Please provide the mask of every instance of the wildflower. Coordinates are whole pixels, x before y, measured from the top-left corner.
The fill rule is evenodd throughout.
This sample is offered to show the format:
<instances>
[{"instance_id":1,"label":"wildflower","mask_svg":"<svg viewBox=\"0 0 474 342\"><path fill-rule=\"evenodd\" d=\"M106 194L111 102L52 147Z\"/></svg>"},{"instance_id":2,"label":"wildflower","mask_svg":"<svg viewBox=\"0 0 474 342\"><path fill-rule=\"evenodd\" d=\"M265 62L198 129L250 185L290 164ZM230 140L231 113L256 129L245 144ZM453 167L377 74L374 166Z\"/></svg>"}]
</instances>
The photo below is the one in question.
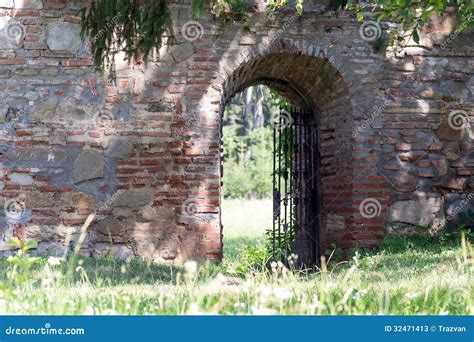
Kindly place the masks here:
<instances>
[{"instance_id":1,"label":"wildflower","mask_svg":"<svg viewBox=\"0 0 474 342\"><path fill-rule=\"evenodd\" d=\"M238 302L234 304L234 308L240 310L244 310L246 306L245 304L241 302Z\"/></svg>"},{"instance_id":2,"label":"wildflower","mask_svg":"<svg viewBox=\"0 0 474 342\"><path fill-rule=\"evenodd\" d=\"M262 297L268 297L272 292L272 288L270 286L266 285L261 285L258 287L258 291Z\"/></svg>"},{"instance_id":3,"label":"wildflower","mask_svg":"<svg viewBox=\"0 0 474 342\"><path fill-rule=\"evenodd\" d=\"M251 310L253 315L273 315L277 314L277 311L273 309L260 306L258 307L252 306Z\"/></svg>"},{"instance_id":4,"label":"wildflower","mask_svg":"<svg viewBox=\"0 0 474 342\"><path fill-rule=\"evenodd\" d=\"M188 261L184 264L184 268L186 272L186 273L191 274L195 274L197 271L197 265L196 261L194 261L190 260L192 261Z\"/></svg>"},{"instance_id":5,"label":"wildflower","mask_svg":"<svg viewBox=\"0 0 474 342\"><path fill-rule=\"evenodd\" d=\"M48 287L48 286L53 284L54 280L55 279L49 278L45 278L41 280L42 287Z\"/></svg>"},{"instance_id":6,"label":"wildflower","mask_svg":"<svg viewBox=\"0 0 474 342\"><path fill-rule=\"evenodd\" d=\"M367 294L368 291L366 290L362 290L358 291L355 291L352 297L352 298L356 300L360 299L363 295Z\"/></svg>"},{"instance_id":7,"label":"wildflower","mask_svg":"<svg viewBox=\"0 0 474 342\"><path fill-rule=\"evenodd\" d=\"M274 296L278 299L284 301L282 300L287 300L292 298L292 292L287 289L283 288L275 288L273 291Z\"/></svg>"},{"instance_id":8,"label":"wildflower","mask_svg":"<svg viewBox=\"0 0 474 342\"><path fill-rule=\"evenodd\" d=\"M195 303L191 303L193 304L190 304L188 311L187 309L187 314L190 315L203 315L203 312L200 311L199 306L199 305Z\"/></svg>"},{"instance_id":9,"label":"wildflower","mask_svg":"<svg viewBox=\"0 0 474 342\"><path fill-rule=\"evenodd\" d=\"M297 255L293 253L292 252L288 258L288 264L292 267L296 266L298 258L298 255Z\"/></svg>"},{"instance_id":10,"label":"wildflower","mask_svg":"<svg viewBox=\"0 0 474 342\"><path fill-rule=\"evenodd\" d=\"M421 294L421 292L413 291L415 292L409 292L405 294L405 297L409 299L412 299L420 296Z\"/></svg>"},{"instance_id":11,"label":"wildflower","mask_svg":"<svg viewBox=\"0 0 474 342\"><path fill-rule=\"evenodd\" d=\"M57 266L61 264L62 260L62 258L56 257L51 256L51 257L48 258L47 263L52 266Z\"/></svg>"},{"instance_id":12,"label":"wildflower","mask_svg":"<svg viewBox=\"0 0 474 342\"><path fill-rule=\"evenodd\" d=\"M102 313L105 315L117 315L117 312L113 309L107 309Z\"/></svg>"}]
</instances>

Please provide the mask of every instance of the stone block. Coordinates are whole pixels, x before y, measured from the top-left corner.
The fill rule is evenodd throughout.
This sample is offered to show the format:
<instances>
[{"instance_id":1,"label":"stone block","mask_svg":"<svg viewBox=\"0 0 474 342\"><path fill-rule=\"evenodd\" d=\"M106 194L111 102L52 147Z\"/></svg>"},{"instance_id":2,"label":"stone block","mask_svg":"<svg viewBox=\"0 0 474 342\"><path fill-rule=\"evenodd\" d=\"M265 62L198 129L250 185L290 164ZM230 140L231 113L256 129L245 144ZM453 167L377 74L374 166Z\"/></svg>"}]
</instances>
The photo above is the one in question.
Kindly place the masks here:
<instances>
[{"instance_id":1,"label":"stone block","mask_svg":"<svg viewBox=\"0 0 474 342\"><path fill-rule=\"evenodd\" d=\"M93 257L99 257L110 256L117 259L124 260L132 258L135 256L133 250L130 246L124 245L99 244L98 244L93 247L92 254Z\"/></svg>"},{"instance_id":2,"label":"stone block","mask_svg":"<svg viewBox=\"0 0 474 342\"><path fill-rule=\"evenodd\" d=\"M102 178L104 175L104 169L105 163L102 154L96 151L92 150L85 150L78 155L73 165L74 181L76 184L84 181L93 179Z\"/></svg>"},{"instance_id":3,"label":"stone block","mask_svg":"<svg viewBox=\"0 0 474 342\"><path fill-rule=\"evenodd\" d=\"M81 211L82 210L92 210L95 206L95 201L93 197L85 193L81 192L73 192L75 193L70 193L65 196L65 201L71 205L74 208Z\"/></svg>"},{"instance_id":4,"label":"stone block","mask_svg":"<svg viewBox=\"0 0 474 342\"><path fill-rule=\"evenodd\" d=\"M194 53L194 46L190 43L182 43L184 44L175 45L171 47L169 52L175 62L181 62L185 61L191 57Z\"/></svg>"},{"instance_id":5,"label":"stone block","mask_svg":"<svg viewBox=\"0 0 474 342\"><path fill-rule=\"evenodd\" d=\"M29 119L32 121L46 122L50 122L54 116L55 114L56 109L58 105L58 101L54 99L49 99L47 100L42 102L33 107L30 114L29 115Z\"/></svg>"},{"instance_id":6,"label":"stone block","mask_svg":"<svg viewBox=\"0 0 474 342\"><path fill-rule=\"evenodd\" d=\"M132 151L133 149L133 144L125 140L120 140L114 139L109 142L109 147L105 153L107 157L113 158L114 159L118 159L118 160L127 158Z\"/></svg>"},{"instance_id":7,"label":"stone block","mask_svg":"<svg viewBox=\"0 0 474 342\"><path fill-rule=\"evenodd\" d=\"M127 223L123 223L115 218L110 217L98 222L94 225L93 230L103 235L108 236L120 236L124 234L127 230Z\"/></svg>"},{"instance_id":8,"label":"stone block","mask_svg":"<svg viewBox=\"0 0 474 342\"><path fill-rule=\"evenodd\" d=\"M436 172L438 176L443 176L447 175L448 171L448 163L446 158L441 158L443 159L433 159L432 162L433 167Z\"/></svg>"},{"instance_id":9,"label":"stone block","mask_svg":"<svg viewBox=\"0 0 474 342\"><path fill-rule=\"evenodd\" d=\"M176 221L176 213L174 208L160 207L153 207L150 205L144 207L140 212L142 218L146 221L152 221L156 224L162 227L168 227L174 225Z\"/></svg>"},{"instance_id":10,"label":"stone block","mask_svg":"<svg viewBox=\"0 0 474 342\"><path fill-rule=\"evenodd\" d=\"M439 198L428 198L430 199L401 201L396 202L390 207L389 214L389 222L394 222L405 223L427 227L435 223L437 219L444 219L443 204L443 200Z\"/></svg>"},{"instance_id":11,"label":"stone block","mask_svg":"<svg viewBox=\"0 0 474 342\"><path fill-rule=\"evenodd\" d=\"M459 191L464 189L465 188L467 183L467 179L465 178L458 178L450 177L446 179L445 179L440 183L436 183L436 185L439 185L445 188Z\"/></svg>"},{"instance_id":12,"label":"stone block","mask_svg":"<svg viewBox=\"0 0 474 342\"><path fill-rule=\"evenodd\" d=\"M33 179L31 175L24 173L12 173L8 175L9 181L15 184L24 185L29 185L33 184Z\"/></svg>"},{"instance_id":13,"label":"stone block","mask_svg":"<svg viewBox=\"0 0 474 342\"><path fill-rule=\"evenodd\" d=\"M417 189L417 178L412 173L404 171L405 172L400 172L395 178L395 180L393 186L397 191L402 192L411 192Z\"/></svg>"},{"instance_id":14,"label":"stone block","mask_svg":"<svg viewBox=\"0 0 474 342\"><path fill-rule=\"evenodd\" d=\"M112 207L125 207L136 208L141 207L146 205L154 199L154 195L155 191L152 189L146 188L141 189L131 190L122 190L118 192L112 196L114 199L112 203Z\"/></svg>"},{"instance_id":15,"label":"stone block","mask_svg":"<svg viewBox=\"0 0 474 342\"><path fill-rule=\"evenodd\" d=\"M69 23L65 22L54 22L47 25L46 30L46 41L48 48L52 51L70 51L74 52L78 50L82 44L80 36L80 29L79 25Z\"/></svg>"}]
</instances>

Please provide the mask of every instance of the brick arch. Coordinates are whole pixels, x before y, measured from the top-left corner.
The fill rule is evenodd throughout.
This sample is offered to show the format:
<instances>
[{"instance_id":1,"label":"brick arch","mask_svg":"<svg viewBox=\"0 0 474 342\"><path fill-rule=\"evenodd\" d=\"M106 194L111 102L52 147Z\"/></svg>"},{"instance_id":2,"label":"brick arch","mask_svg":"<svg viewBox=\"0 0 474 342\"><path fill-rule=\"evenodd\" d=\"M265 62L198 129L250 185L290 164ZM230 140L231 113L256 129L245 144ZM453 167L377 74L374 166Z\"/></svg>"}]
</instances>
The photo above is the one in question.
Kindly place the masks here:
<instances>
[{"instance_id":1,"label":"brick arch","mask_svg":"<svg viewBox=\"0 0 474 342\"><path fill-rule=\"evenodd\" d=\"M251 52L240 58L240 64L234 66L233 71L223 80L219 80L221 89L222 99L220 109L221 116L226 104L232 96L250 86L260 84L266 85L278 92L296 106L308 105L318 121L318 143L321 165L318 173L321 204L319 216L320 223L321 247L323 249L336 241L351 245L349 234L347 235L345 218L349 219L352 214L346 210L353 205L351 180L352 172L349 163L351 159L351 133L353 129L352 106L350 95L351 91L345 82L343 74L334 66L335 58L328 55L324 48L312 45L304 47L304 43L287 40L277 40L264 52ZM338 222L334 222L334 215L341 218Z\"/></svg>"},{"instance_id":2,"label":"brick arch","mask_svg":"<svg viewBox=\"0 0 474 342\"><path fill-rule=\"evenodd\" d=\"M302 95L311 102L312 106L322 110L330 105L334 101L342 98L351 104L350 90L344 79L352 79L350 75L342 68L343 62L338 58L330 53L327 47L291 39L282 39L278 38L262 43L262 47L250 49L241 53L237 56L230 55L221 62L226 65L225 71L227 75L223 78L219 78L213 88L218 89L223 97L224 103L236 93L253 84L265 84L271 86L294 102L298 102L300 97L289 88L296 89ZM282 87L282 83L289 83L290 87Z\"/></svg>"}]
</instances>

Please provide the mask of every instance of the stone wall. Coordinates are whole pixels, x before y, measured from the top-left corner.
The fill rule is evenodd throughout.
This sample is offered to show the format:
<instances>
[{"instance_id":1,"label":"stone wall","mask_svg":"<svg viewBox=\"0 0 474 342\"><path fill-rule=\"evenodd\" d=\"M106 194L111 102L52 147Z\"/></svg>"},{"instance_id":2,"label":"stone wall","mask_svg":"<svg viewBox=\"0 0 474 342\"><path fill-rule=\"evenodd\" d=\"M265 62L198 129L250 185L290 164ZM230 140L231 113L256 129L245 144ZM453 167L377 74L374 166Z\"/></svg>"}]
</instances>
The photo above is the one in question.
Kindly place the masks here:
<instances>
[{"instance_id":1,"label":"stone wall","mask_svg":"<svg viewBox=\"0 0 474 342\"><path fill-rule=\"evenodd\" d=\"M269 20L263 13L250 13L246 24L230 25L208 17L192 23L189 4L172 4L178 44L160 50L160 59L148 65L118 61L116 84L94 71L88 43L79 38L79 11L83 5L80 1L48 0L0 0L0 204L6 208L0 215L0 253L8 253L7 239L15 234L37 239L39 253L60 255L65 248L75 248L88 214L95 213L96 217L84 236L80 251L82 255L99 256L108 253L118 257L144 256L162 262L181 263L188 258L219 259L222 255L222 229L220 223L220 147L222 110L228 98L250 85L264 83L278 90L296 104L304 97L317 115L321 166L319 173L322 207L320 215L323 248L334 243L339 247L374 247L386 233L412 233L418 225L433 231L456 224L456 213L473 206L474 167L473 130L462 118L472 120L474 53L471 32L453 33L449 17L442 22L434 21L423 37L424 48L407 48L396 53L375 49L370 37L365 37L353 15L345 12L337 14L317 4L301 16L289 11ZM461 126L453 127L454 115L461 117Z\"/></svg>"}]
</instances>

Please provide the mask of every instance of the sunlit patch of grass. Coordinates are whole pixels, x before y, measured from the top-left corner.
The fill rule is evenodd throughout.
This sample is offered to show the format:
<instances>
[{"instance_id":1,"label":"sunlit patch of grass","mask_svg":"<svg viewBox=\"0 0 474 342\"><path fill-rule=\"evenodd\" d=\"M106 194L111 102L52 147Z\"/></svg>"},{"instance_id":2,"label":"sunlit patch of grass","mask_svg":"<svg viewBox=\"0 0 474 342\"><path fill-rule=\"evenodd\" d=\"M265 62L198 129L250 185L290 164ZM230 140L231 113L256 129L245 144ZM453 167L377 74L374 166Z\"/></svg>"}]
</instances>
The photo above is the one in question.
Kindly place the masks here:
<instances>
[{"instance_id":1,"label":"sunlit patch of grass","mask_svg":"<svg viewBox=\"0 0 474 342\"><path fill-rule=\"evenodd\" d=\"M224 239L232 239L244 237L254 238L258 238L262 236L266 230L272 226L272 199L251 200L229 199L224 199L222 205L222 222L224 229Z\"/></svg>"}]
</instances>

